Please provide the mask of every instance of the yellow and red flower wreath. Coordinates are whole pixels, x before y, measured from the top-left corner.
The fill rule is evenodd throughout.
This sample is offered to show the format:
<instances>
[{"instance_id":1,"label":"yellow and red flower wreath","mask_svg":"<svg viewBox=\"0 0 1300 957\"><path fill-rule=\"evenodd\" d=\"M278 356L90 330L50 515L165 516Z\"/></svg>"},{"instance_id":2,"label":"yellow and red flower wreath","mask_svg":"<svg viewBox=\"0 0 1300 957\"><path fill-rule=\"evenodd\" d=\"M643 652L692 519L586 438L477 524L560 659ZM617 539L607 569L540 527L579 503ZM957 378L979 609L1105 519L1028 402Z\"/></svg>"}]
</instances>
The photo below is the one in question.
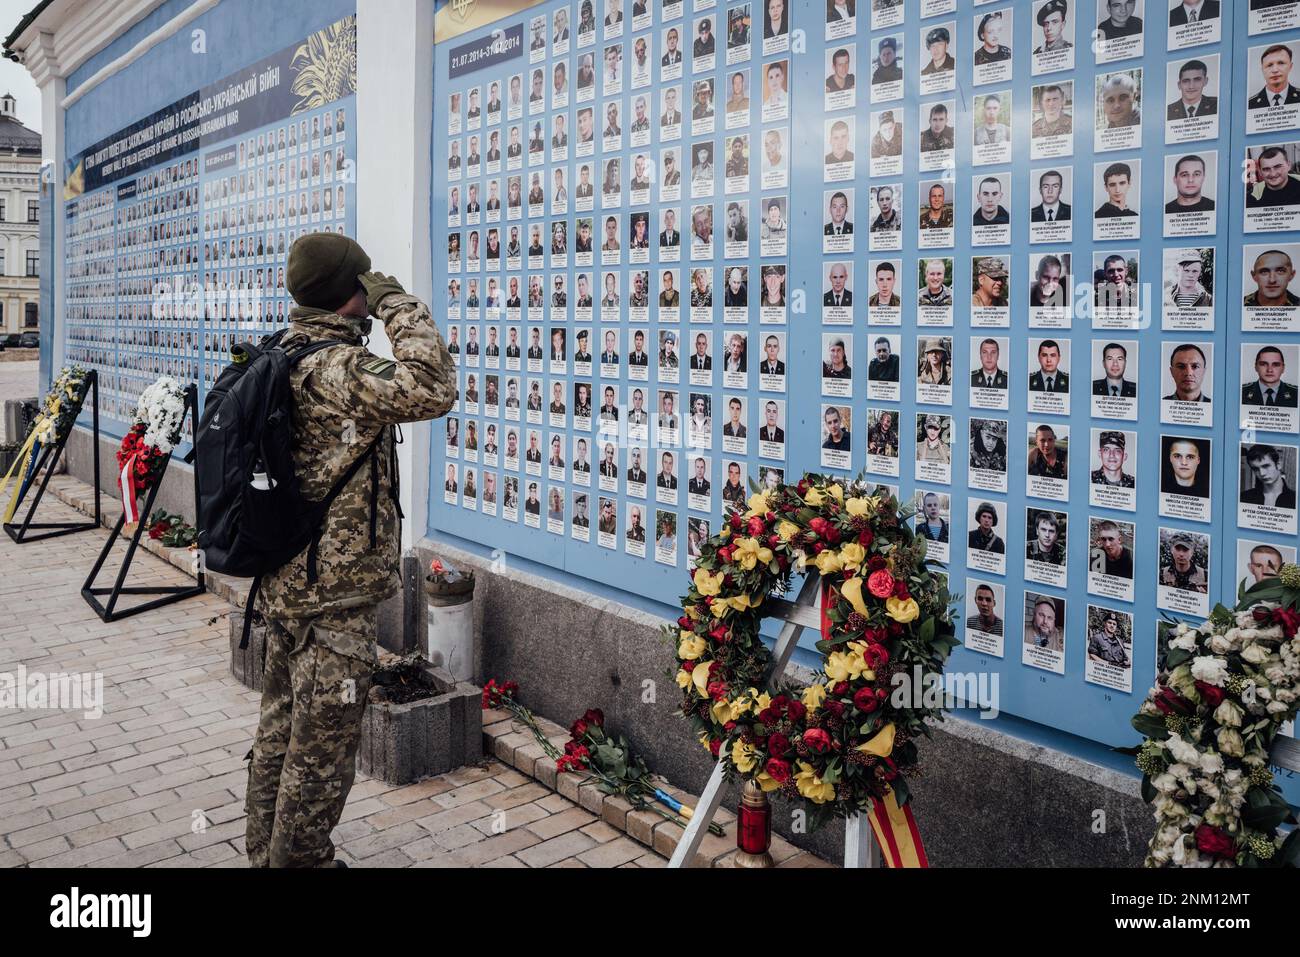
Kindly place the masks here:
<instances>
[{"instance_id":1,"label":"yellow and red flower wreath","mask_svg":"<svg viewBox=\"0 0 1300 957\"><path fill-rule=\"evenodd\" d=\"M730 511L720 532L703 544L679 620L664 630L676 647L682 708L704 746L722 760L728 775L754 781L765 790L805 802L813 826L831 817L870 812L875 802L888 800L893 812L908 801L907 777L917 766L916 737L929 734L926 719L942 717L942 709L924 706L922 694L892 695L896 674L911 682L941 672L950 650L957 645L946 578L930 569L924 539L913 534L893 497L871 494L869 485L809 473L799 483L753 493L746 507ZM788 591L792 576L805 571L822 575L822 639L816 646L826 657L819 677L804 689L782 679L771 691L762 690L773 657L759 637L768 597Z\"/></svg>"}]
</instances>

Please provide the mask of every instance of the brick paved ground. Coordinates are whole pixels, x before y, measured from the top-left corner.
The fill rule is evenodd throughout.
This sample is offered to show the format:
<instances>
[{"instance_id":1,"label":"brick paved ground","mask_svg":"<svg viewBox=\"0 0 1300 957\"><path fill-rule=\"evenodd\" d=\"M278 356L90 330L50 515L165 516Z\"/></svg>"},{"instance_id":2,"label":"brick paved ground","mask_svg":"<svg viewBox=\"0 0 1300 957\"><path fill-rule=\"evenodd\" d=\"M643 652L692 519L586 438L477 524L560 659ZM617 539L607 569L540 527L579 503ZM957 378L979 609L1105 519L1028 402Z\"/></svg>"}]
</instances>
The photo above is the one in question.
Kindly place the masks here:
<instances>
[{"instance_id":1,"label":"brick paved ground","mask_svg":"<svg viewBox=\"0 0 1300 957\"><path fill-rule=\"evenodd\" d=\"M230 677L227 615L232 607L212 594L111 624L102 624L79 596L80 585L107 533L94 531L19 547L0 534L0 672L13 673L21 663L31 672L103 673L103 717L87 720L80 711L0 710L0 866L243 866L245 755L256 724L258 697ZM494 759L482 765L399 788L359 776L334 838L342 858L357 866L658 867L664 860L576 803ZM135 584L177 584L183 575L154 555L139 553L132 571ZM51 497L41 504L42 520L71 520L77 513Z\"/></svg>"}]
</instances>

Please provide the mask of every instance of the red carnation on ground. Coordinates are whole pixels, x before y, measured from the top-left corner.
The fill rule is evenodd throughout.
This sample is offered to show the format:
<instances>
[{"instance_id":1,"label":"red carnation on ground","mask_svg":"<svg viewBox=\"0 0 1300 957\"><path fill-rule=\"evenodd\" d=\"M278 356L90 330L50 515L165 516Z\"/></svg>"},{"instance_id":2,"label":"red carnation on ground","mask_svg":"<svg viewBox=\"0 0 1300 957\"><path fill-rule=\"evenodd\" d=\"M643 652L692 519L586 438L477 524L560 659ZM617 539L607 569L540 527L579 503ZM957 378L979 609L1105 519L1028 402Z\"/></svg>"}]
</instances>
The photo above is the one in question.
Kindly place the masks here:
<instances>
[{"instance_id":1,"label":"red carnation on ground","mask_svg":"<svg viewBox=\"0 0 1300 957\"><path fill-rule=\"evenodd\" d=\"M829 522L825 518L819 517L815 517L809 523L809 529L819 537L825 537L828 531L831 527Z\"/></svg>"},{"instance_id":2,"label":"red carnation on ground","mask_svg":"<svg viewBox=\"0 0 1300 957\"><path fill-rule=\"evenodd\" d=\"M858 535L858 543L863 547L868 549L874 540L874 534L870 528L863 528Z\"/></svg>"},{"instance_id":3,"label":"red carnation on ground","mask_svg":"<svg viewBox=\"0 0 1300 957\"><path fill-rule=\"evenodd\" d=\"M788 737L782 733L776 732L769 736L768 741L768 749L771 755L775 757L782 756L788 752L790 748Z\"/></svg>"},{"instance_id":4,"label":"red carnation on ground","mask_svg":"<svg viewBox=\"0 0 1300 957\"><path fill-rule=\"evenodd\" d=\"M752 516L748 523L747 530L751 536L757 537L763 534L766 530L764 520L758 516Z\"/></svg>"},{"instance_id":5,"label":"red carnation on ground","mask_svg":"<svg viewBox=\"0 0 1300 957\"><path fill-rule=\"evenodd\" d=\"M709 749L713 757L717 758L719 754L721 745L721 740L716 738L709 741Z\"/></svg>"},{"instance_id":6,"label":"red carnation on ground","mask_svg":"<svg viewBox=\"0 0 1300 957\"><path fill-rule=\"evenodd\" d=\"M868 560L868 567L872 572L883 569L886 567L886 561L883 556L877 555L873 555Z\"/></svg>"},{"instance_id":7,"label":"red carnation on ground","mask_svg":"<svg viewBox=\"0 0 1300 957\"><path fill-rule=\"evenodd\" d=\"M720 623L712 629L709 633L710 638L718 642L723 642L727 640L728 636L728 630L726 626Z\"/></svg>"},{"instance_id":8,"label":"red carnation on ground","mask_svg":"<svg viewBox=\"0 0 1300 957\"><path fill-rule=\"evenodd\" d=\"M901 579L896 579L894 587L894 597L904 600L908 598L910 594L907 584Z\"/></svg>"},{"instance_id":9,"label":"red carnation on ground","mask_svg":"<svg viewBox=\"0 0 1300 957\"><path fill-rule=\"evenodd\" d=\"M806 715L807 709L801 701L793 700L789 702L785 712L791 721L797 723L802 721Z\"/></svg>"}]
</instances>

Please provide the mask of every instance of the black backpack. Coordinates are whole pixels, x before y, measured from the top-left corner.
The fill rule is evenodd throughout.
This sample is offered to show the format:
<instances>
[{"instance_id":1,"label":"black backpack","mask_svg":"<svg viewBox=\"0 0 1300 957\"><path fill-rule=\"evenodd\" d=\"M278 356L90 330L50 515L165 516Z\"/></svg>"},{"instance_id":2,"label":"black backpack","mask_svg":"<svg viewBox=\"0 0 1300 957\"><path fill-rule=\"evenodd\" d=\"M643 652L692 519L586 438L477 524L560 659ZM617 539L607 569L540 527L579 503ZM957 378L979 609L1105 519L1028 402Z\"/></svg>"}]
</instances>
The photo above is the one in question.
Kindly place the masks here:
<instances>
[{"instance_id":1,"label":"black backpack","mask_svg":"<svg viewBox=\"0 0 1300 957\"><path fill-rule=\"evenodd\" d=\"M316 581L316 555L325 517L332 502L369 458L375 473L378 438L359 456L320 502L305 501L292 459L293 395L289 375L295 365L310 354L344 343L333 340L315 340L287 350L280 345L287 329L255 342L242 343L232 350L233 362L224 369L208 393L193 448L198 490L198 543L207 569L230 576L254 579L245 612L241 648L246 647L261 576L275 571L308 547L308 581ZM372 483L372 513L376 493Z\"/></svg>"}]
</instances>

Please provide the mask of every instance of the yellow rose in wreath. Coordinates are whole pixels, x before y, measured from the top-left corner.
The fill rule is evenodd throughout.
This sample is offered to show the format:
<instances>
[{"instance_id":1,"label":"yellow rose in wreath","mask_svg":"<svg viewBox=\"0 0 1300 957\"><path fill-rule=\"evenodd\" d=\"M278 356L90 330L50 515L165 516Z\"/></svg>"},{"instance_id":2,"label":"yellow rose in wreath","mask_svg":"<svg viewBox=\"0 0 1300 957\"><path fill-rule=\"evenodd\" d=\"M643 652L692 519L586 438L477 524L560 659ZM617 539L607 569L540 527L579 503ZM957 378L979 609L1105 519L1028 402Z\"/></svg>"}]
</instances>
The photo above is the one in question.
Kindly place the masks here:
<instances>
[{"instance_id":1,"label":"yellow rose in wreath","mask_svg":"<svg viewBox=\"0 0 1300 957\"><path fill-rule=\"evenodd\" d=\"M744 517L749 518L756 516L764 516L770 511L769 502L766 494L761 492L752 494L748 501L748 506L749 510Z\"/></svg>"},{"instance_id":2,"label":"yellow rose in wreath","mask_svg":"<svg viewBox=\"0 0 1300 957\"><path fill-rule=\"evenodd\" d=\"M838 552L827 549L817 555L814 562L820 573L824 576L832 574L841 570L842 566L842 561Z\"/></svg>"},{"instance_id":3,"label":"yellow rose in wreath","mask_svg":"<svg viewBox=\"0 0 1300 957\"><path fill-rule=\"evenodd\" d=\"M738 739L733 745L731 754L732 762L741 773L748 773L756 766L755 749L751 746Z\"/></svg>"},{"instance_id":4,"label":"yellow rose in wreath","mask_svg":"<svg viewBox=\"0 0 1300 957\"><path fill-rule=\"evenodd\" d=\"M681 633L681 639L678 649L678 657L684 660L696 660L705 652L707 645L704 639L684 630Z\"/></svg>"},{"instance_id":5,"label":"yellow rose in wreath","mask_svg":"<svg viewBox=\"0 0 1300 957\"><path fill-rule=\"evenodd\" d=\"M862 496L849 498L845 503L845 508L851 517L866 517L878 507L878 503L874 497L863 497Z\"/></svg>"},{"instance_id":6,"label":"yellow rose in wreath","mask_svg":"<svg viewBox=\"0 0 1300 957\"><path fill-rule=\"evenodd\" d=\"M707 570L697 567L693 579L694 585L701 595L707 597L716 596L720 593L725 576L722 572L712 576Z\"/></svg>"},{"instance_id":7,"label":"yellow rose in wreath","mask_svg":"<svg viewBox=\"0 0 1300 957\"><path fill-rule=\"evenodd\" d=\"M815 711L820 708L827 695L827 690L825 685L818 683L814 683L807 686L802 693L802 702L809 711Z\"/></svg>"},{"instance_id":8,"label":"yellow rose in wreath","mask_svg":"<svg viewBox=\"0 0 1300 957\"><path fill-rule=\"evenodd\" d=\"M835 786L825 782L817 775L813 766L800 760L798 764L800 770L795 774L795 779L798 790L803 797L818 804L827 803L835 798Z\"/></svg>"},{"instance_id":9,"label":"yellow rose in wreath","mask_svg":"<svg viewBox=\"0 0 1300 957\"><path fill-rule=\"evenodd\" d=\"M755 538L745 538L737 541L735 545L734 560L746 571L752 571L759 562L765 565L771 562L774 556L770 549L761 545Z\"/></svg>"},{"instance_id":10,"label":"yellow rose in wreath","mask_svg":"<svg viewBox=\"0 0 1300 957\"><path fill-rule=\"evenodd\" d=\"M800 533L799 526L789 521L784 520L777 525L777 533L782 541L789 542L792 538Z\"/></svg>"},{"instance_id":11,"label":"yellow rose in wreath","mask_svg":"<svg viewBox=\"0 0 1300 957\"><path fill-rule=\"evenodd\" d=\"M816 508L821 506L825 501L825 497L820 490L815 487L810 487L804 495L804 501L808 506Z\"/></svg>"},{"instance_id":12,"label":"yellow rose in wreath","mask_svg":"<svg viewBox=\"0 0 1300 957\"><path fill-rule=\"evenodd\" d=\"M849 542L842 546L839 553L843 569L857 570L866 560L866 550L858 542Z\"/></svg>"},{"instance_id":13,"label":"yellow rose in wreath","mask_svg":"<svg viewBox=\"0 0 1300 957\"><path fill-rule=\"evenodd\" d=\"M893 597L886 599L886 612L892 619L901 624L906 624L918 619L920 612L919 604L913 598L901 599Z\"/></svg>"},{"instance_id":14,"label":"yellow rose in wreath","mask_svg":"<svg viewBox=\"0 0 1300 957\"><path fill-rule=\"evenodd\" d=\"M844 500L843 494L843 488L839 483L835 483L826 487L826 493L838 502L842 504Z\"/></svg>"}]
</instances>

